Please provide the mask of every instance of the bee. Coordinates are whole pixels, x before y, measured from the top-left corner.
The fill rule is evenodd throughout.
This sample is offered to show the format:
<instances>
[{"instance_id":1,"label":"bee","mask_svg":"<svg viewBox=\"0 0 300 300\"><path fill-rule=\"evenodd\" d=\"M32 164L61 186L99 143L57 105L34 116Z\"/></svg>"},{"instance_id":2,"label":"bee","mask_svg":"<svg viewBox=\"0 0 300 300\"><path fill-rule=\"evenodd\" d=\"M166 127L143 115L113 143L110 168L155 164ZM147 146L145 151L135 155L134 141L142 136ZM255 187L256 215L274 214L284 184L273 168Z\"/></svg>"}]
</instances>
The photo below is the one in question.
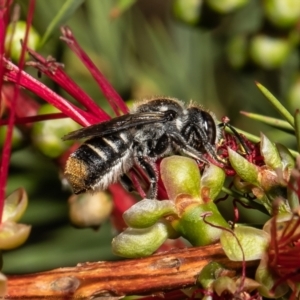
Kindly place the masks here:
<instances>
[{"instance_id":1,"label":"bee","mask_svg":"<svg viewBox=\"0 0 300 300\"><path fill-rule=\"evenodd\" d=\"M173 154L184 155L208 164L205 154L207 154L216 161L220 161L216 152L216 145L220 138L220 130L213 114L193 104L187 106L177 99L164 97L141 101L128 114L72 132L63 137L63 140L87 139L76 151L71 154L66 163L65 174L75 194L91 191L104 190L111 184L119 181L128 189L133 186L131 180L126 174L132 168L139 168L148 179L150 184L147 197L151 199L157 198L158 173L155 163L159 158Z\"/></svg>"}]
</instances>

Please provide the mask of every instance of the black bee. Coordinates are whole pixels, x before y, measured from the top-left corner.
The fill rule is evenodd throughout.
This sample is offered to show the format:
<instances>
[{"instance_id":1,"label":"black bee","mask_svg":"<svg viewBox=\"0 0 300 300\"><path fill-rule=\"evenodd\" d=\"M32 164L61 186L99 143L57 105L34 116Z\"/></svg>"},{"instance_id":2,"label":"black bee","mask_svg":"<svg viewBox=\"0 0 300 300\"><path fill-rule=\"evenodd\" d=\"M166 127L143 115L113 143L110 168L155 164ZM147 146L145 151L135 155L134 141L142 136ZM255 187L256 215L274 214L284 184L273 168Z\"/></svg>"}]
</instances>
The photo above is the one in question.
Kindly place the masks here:
<instances>
[{"instance_id":1,"label":"black bee","mask_svg":"<svg viewBox=\"0 0 300 300\"><path fill-rule=\"evenodd\" d=\"M119 181L129 189L131 182L126 173L135 166L142 170L149 180L150 185L147 197L151 199L155 198L157 194L158 173L155 165L156 159L172 154L181 154L206 163L207 159L202 155L206 153L215 160L219 161L216 151L216 144L219 139L220 131L213 114L192 104L187 107L179 100L170 98L154 98L140 103L128 114L72 132L62 138L66 140L90 138L71 155L66 162L65 175L72 187L75 194L91 191L104 190L112 183Z\"/></svg>"}]
</instances>

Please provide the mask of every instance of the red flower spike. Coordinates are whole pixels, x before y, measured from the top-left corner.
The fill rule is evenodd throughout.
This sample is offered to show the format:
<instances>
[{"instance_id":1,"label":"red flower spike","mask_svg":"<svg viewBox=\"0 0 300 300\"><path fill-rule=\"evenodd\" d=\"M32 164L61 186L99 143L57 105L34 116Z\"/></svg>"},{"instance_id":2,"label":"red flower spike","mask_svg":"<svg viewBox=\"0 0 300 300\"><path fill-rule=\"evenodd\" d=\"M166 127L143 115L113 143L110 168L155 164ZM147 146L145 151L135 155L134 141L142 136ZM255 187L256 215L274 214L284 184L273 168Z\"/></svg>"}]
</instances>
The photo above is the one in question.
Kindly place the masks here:
<instances>
[{"instance_id":1,"label":"red flower spike","mask_svg":"<svg viewBox=\"0 0 300 300\"><path fill-rule=\"evenodd\" d=\"M129 111L127 106L119 95L113 88L103 75L97 68L91 60L87 55L81 48L73 35L72 31L67 27L62 27L61 29L63 36L60 38L65 41L70 48L80 59L90 72L98 84L107 100L117 116L120 116L120 111L125 114Z\"/></svg>"},{"instance_id":2,"label":"red flower spike","mask_svg":"<svg viewBox=\"0 0 300 300\"><path fill-rule=\"evenodd\" d=\"M273 272L279 276L279 280L275 284L272 289L274 291L281 283L286 282L293 288L299 283L300 279L300 259L299 255L300 249L300 218L299 213L292 214L290 220L285 221L277 223L276 221L276 217L273 218L271 226L271 239L269 247L267 251L268 259L268 264L270 268Z\"/></svg>"},{"instance_id":3,"label":"red flower spike","mask_svg":"<svg viewBox=\"0 0 300 300\"><path fill-rule=\"evenodd\" d=\"M38 103L22 90L20 90L19 93L15 109L15 112L16 116L15 121L20 117L22 117L35 116L40 106ZM11 84L4 84L2 87L1 93L2 99L6 107L9 109L11 108L12 98L14 94L14 89L15 87Z\"/></svg>"},{"instance_id":4,"label":"red flower spike","mask_svg":"<svg viewBox=\"0 0 300 300\"><path fill-rule=\"evenodd\" d=\"M23 124L23 125L25 124L37 122L42 121L60 119L68 117L61 113L53 113L51 114L47 114L32 116L20 118L16 118L14 123L15 125L18 124L18 125ZM6 125L8 124L8 120L0 120L0 126L2 125Z\"/></svg>"},{"instance_id":5,"label":"red flower spike","mask_svg":"<svg viewBox=\"0 0 300 300\"><path fill-rule=\"evenodd\" d=\"M1 160L0 177L0 223L1 223L4 204L5 195L5 191L9 166L11 149L11 144L14 124L15 118L15 110L19 93L20 86L18 84L21 78L21 71L24 66L25 58L25 48L23 47L20 58L19 63L19 70L16 75L16 81L17 85L15 85L14 94L11 103L11 107L9 116L8 121L8 125L7 132L4 145L3 146L2 156ZM32 22L35 4L35 0L31 0L29 6L29 11L27 17L27 23L24 40L24 44L27 44L29 29ZM5 34L1 38L4 45ZM5 25L1 28L1 32L6 28ZM4 49L2 45L1 53L4 54ZM2 82L1 87L2 89Z\"/></svg>"},{"instance_id":6,"label":"red flower spike","mask_svg":"<svg viewBox=\"0 0 300 300\"><path fill-rule=\"evenodd\" d=\"M60 110L64 114L83 126L88 126L95 123L99 122L99 120L95 118L95 116L77 107L69 102L65 99L58 95L46 86L25 72L20 70L21 75L19 81L17 81L17 75L19 71L19 68L9 61L7 59L3 58L5 65L5 80L10 82L15 83L31 91L40 97Z\"/></svg>"},{"instance_id":7,"label":"red flower spike","mask_svg":"<svg viewBox=\"0 0 300 300\"><path fill-rule=\"evenodd\" d=\"M95 103L90 96L87 95L67 74L62 70L63 66L59 63L55 61L55 59L51 57L47 57L46 59L31 49L26 49L35 60L36 61L27 62L27 65L34 67L44 74L50 78L60 86L67 92L77 101L83 105L86 109L98 119L98 122L108 120L110 119L110 116Z\"/></svg>"}]
</instances>

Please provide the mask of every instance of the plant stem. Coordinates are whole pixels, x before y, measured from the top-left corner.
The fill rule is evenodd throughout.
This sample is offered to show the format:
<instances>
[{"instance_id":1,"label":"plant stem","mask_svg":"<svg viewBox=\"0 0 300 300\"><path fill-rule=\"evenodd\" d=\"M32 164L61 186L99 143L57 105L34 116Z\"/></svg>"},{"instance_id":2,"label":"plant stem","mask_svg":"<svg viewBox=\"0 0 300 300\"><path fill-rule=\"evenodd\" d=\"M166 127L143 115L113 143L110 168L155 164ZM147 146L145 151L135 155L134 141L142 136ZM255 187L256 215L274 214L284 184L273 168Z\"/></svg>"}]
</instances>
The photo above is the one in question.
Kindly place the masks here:
<instances>
[{"instance_id":1,"label":"plant stem","mask_svg":"<svg viewBox=\"0 0 300 300\"><path fill-rule=\"evenodd\" d=\"M57 300L68 299L91 299L97 295L97 297L117 297L127 295L139 295L171 290L192 286L196 283L197 276L200 272L209 262L214 261L224 265L224 267L240 272L242 266L242 262L234 262L229 260L224 253L219 243L213 245L198 247L172 250L141 259L127 260L111 262L96 262L79 264L75 267L61 268L40 273L26 275L12 276L8 276L8 286L6 299L39 299L49 297ZM247 271L258 266L258 261L247 262Z\"/></svg>"}]
</instances>

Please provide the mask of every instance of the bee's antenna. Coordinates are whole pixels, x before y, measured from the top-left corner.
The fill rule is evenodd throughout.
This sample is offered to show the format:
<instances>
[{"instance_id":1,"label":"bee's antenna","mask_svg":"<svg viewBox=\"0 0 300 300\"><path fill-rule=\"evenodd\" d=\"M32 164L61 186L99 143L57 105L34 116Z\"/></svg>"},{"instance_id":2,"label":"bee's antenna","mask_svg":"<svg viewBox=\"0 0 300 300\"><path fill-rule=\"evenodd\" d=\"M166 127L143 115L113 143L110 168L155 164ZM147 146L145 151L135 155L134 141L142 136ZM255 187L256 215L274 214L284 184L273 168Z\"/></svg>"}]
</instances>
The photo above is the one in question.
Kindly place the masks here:
<instances>
[{"instance_id":1,"label":"bee's antenna","mask_svg":"<svg viewBox=\"0 0 300 300\"><path fill-rule=\"evenodd\" d=\"M229 122L230 121L229 118L225 117L222 120L222 124L221 122L218 126L223 128L228 127L232 132L236 138L242 146L247 154L250 154L251 152L249 148L246 144L244 140L243 140L241 136L238 132Z\"/></svg>"}]
</instances>

